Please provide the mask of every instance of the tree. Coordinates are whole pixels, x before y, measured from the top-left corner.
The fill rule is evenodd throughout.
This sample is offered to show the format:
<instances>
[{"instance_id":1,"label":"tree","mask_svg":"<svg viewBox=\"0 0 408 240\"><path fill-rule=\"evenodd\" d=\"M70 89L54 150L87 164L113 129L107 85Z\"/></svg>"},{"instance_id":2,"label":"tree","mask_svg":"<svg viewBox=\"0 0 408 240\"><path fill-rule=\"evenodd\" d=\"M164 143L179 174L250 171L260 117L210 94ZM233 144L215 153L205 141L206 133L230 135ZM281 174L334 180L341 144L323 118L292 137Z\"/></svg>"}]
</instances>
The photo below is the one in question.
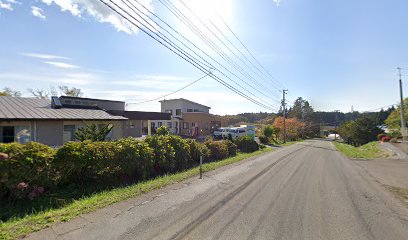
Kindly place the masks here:
<instances>
[{"instance_id":1,"label":"tree","mask_svg":"<svg viewBox=\"0 0 408 240\"><path fill-rule=\"evenodd\" d=\"M156 131L156 135L169 135L170 133L169 129L167 128L169 127L164 126L160 126Z\"/></svg>"},{"instance_id":2,"label":"tree","mask_svg":"<svg viewBox=\"0 0 408 240\"><path fill-rule=\"evenodd\" d=\"M305 121L310 121L312 116L311 115L313 114L314 110L311 106L307 100L305 100L301 97L300 97L296 99L292 107L288 110L287 117L290 118L294 118L301 119Z\"/></svg>"},{"instance_id":3,"label":"tree","mask_svg":"<svg viewBox=\"0 0 408 240\"><path fill-rule=\"evenodd\" d=\"M105 125L102 127L98 128L96 124L92 123L93 124L85 125L85 126L78 129L75 133L75 138L80 141L86 141L84 140L95 141L106 141L107 139L108 134L111 132L113 128L113 124L109 124Z\"/></svg>"},{"instance_id":4,"label":"tree","mask_svg":"<svg viewBox=\"0 0 408 240\"><path fill-rule=\"evenodd\" d=\"M10 88L6 87L1 91L0 92L0 96L5 96L20 97L21 95L22 94L18 91L13 90Z\"/></svg>"},{"instance_id":5,"label":"tree","mask_svg":"<svg viewBox=\"0 0 408 240\"><path fill-rule=\"evenodd\" d=\"M33 89L29 88L28 91L36 98L42 99L46 99L50 98L50 91L42 89Z\"/></svg>"},{"instance_id":6,"label":"tree","mask_svg":"<svg viewBox=\"0 0 408 240\"><path fill-rule=\"evenodd\" d=\"M61 95L75 97L81 97L85 94L81 91L81 89L73 87L63 86L59 86L59 87L61 94Z\"/></svg>"},{"instance_id":7,"label":"tree","mask_svg":"<svg viewBox=\"0 0 408 240\"><path fill-rule=\"evenodd\" d=\"M386 125L388 129L398 132L400 132L401 125L400 112L400 106L398 106L395 110L391 112L385 121L385 125ZM404 117L407 122L408 120L408 98L405 98L404 101Z\"/></svg>"},{"instance_id":8,"label":"tree","mask_svg":"<svg viewBox=\"0 0 408 240\"><path fill-rule=\"evenodd\" d=\"M306 125L305 124L301 122L296 118L287 118L286 121L286 136L288 140L296 140L300 138L302 132L302 128ZM283 127L283 117L279 117L277 118L276 118L273 126L274 126L277 135L282 141L284 132Z\"/></svg>"},{"instance_id":9,"label":"tree","mask_svg":"<svg viewBox=\"0 0 408 240\"><path fill-rule=\"evenodd\" d=\"M355 146L360 146L375 140L377 139L377 135L383 132L375 123L372 119L367 117L363 117L358 119L354 121L350 121L346 122L340 126L337 130L340 135L346 143L351 144Z\"/></svg>"},{"instance_id":10,"label":"tree","mask_svg":"<svg viewBox=\"0 0 408 240\"><path fill-rule=\"evenodd\" d=\"M265 135L267 138L271 138L272 137L274 133L274 129L273 126L269 125L267 125L263 130L264 137Z\"/></svg>"}]
</instances>

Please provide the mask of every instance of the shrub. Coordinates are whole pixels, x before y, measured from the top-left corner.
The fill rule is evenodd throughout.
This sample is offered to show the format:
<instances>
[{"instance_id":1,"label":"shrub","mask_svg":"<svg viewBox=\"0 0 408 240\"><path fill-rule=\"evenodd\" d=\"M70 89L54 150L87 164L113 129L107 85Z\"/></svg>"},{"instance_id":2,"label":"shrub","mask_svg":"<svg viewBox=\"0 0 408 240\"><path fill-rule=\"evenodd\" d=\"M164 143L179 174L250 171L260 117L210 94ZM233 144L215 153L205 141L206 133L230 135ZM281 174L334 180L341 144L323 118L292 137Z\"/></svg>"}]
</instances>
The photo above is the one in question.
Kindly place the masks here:
<instances>
[{"instance_id":1,"label":"shrub","mask_svg":"<svg viewBox=\"0 0 408 240\"><path fill-rule=\"evenodd\" d=\"M114 161L116 149L116 142L97 142L85 141L83 142L68 142L62 147L58 149L55 159L56 168L61 174L63 184L64 183L75 183L80 184L84 182L100 181L104 182L109 181L114 181L121 169L119 165Z\"/></svg>"},{"instance_id":2,"label":"shrub","mask_svg":"<svg viewBox=\"0 0 408 240\"><path fill-rule=\"evenodd\" d=\"M389 142L391 138L389 136L385 136L381 138L381 141L384 142Z\"/></svg>"},{"instance_id":3,"label":"shrub","mask_svg":"<svg viewBox=\"0 0 408 240\"><path fill-rule=\"evenodd\" d=\"M14 143L4 144L0 144L0 152L4 153L8 156L0 161L0 199L5 197L13 199L18 198L24 198L29 196L33 196L32 192L38 188L42 189L41 194L44 190L44 187L49 188L55 185L56 177L52 168L52 162L55 154L55 150L45 145L34 142L30 142L26 144Z\"/></svg>"},{"instance_id":4,"label":"shrub","mask_svg":"<svg viewBox=\"0 0 408 240\"><path fill-rule=\"evenodd\" d=\"M80 128L75 132L75 138L80 141L87 141L85 140L94 141L106 141L107 137L114 127L113 124L104 125L104 126L99 128L96 124L93 123Z\"/></svg>"},{"instance_id":5,"label":"shrub","mask_svg":"<svg viewBox=\"0 0 408 240\"><path fill-rule=\"evenodd\" d=\"M381 141L383 137L388 136L386 134L382 133L381 133L377 135L377 139L380 141Z\"/></svg>"},{"instance_id":6,"label":"shrub","mask_svg":"<svg viewBox=\"0 0 408 240\"><path fill-rule=\"evenodd\" d=\"M175 162L174 169L170 169L171 172L180 171L185 169L189 166L190 154L190 146L187 142L187 141L178 136L172 135L168 136L166 136L168 139L170 145L173 149L175 151L174 160Z\"/></svg>"},{"instance_id":7,"label":"shrub","mask_svg":"<svg viewBox=\"0 0 408 240\"><path fill-rule=\"evenodd\" d=\"M267 125L263 130L263 135L267 138L271 138L273 136L274 130L273 126L269 125Z\"/></svg>"},{"instance_id":8,"label":"shrub","mask_svg":"<svg viewBox=\"0 0 408 240\"><path fill-rule=\"evenodd\" d=\"M263 135L259 136L259 139L262 144L269 144L270 142L269 138Z\"/></svg>"},{"instance_id":9,"label":"shrub","mask_svg":"<svg viewBox=\"0 0 408 240\"><path fill-rule=\"evenodd\" d=\"M228 150L227 145L220 141L206 141L205 144L209 150L210 154L209 155L209 159L212 160L217 161L215 160L220 160L224 159L228 157Z\"/></svg>"},{"instance_id":10,"label":"shrub","mask_svg":"<svg viewBox=\"0 0 408 240\"><path fill-rule=\"evenodd\" d=\"M204 159L208 159L210 154L209 151L209 150L206 146L206 145L199 143L193 139L188 139L184 140L186 141L190 148L190 155L189 162L189 166L194 166L198 164L200 160L200 156L202 155Z\"/></svg>"},{"instance_id":11,"label":"shrub","mask_svg":"<svg viewBox=\"0 0 408 240\"><path fill-rule=\"evenodd\" d=\"M263 144L259 144L259 148L261 149L265 149L266 147L267 146Z\"/></svg>"},{"instance_id":12,"label":"shrub","mask_svg":"<svg viewBox=\"0 0 408 240\"><path fill-rule=\"evenodd\" d=\"M237 152L237 145L232 142L233 141L227 140L223 140L222 143L226 145L228 152L228 156L235 156Z\"/></svg>"},{"instance_id":13,"label":"shrub","mask_svg":"<svg viewBox=\"0 0 408 240\"><path fill-rule=\"evenodd\" d=\"M169 129L167 129L169 128L165 126L161 126L156 130L156 134L159 135L166 136L164 135L169 135L170 133Z\"/></svg>"},{"instance_id":14,"label":"shrub","mask_svg":"<svg viewBox=\"0 0 408 240\"><path fill-rule=\"evenodd\" d=\"M171 145L168 136L153 135L155 136L146 137L145 141L149 146L149 147L153 149L154 154L153 161L153 166L155 175L161 175L170 172L175 169L175 153L174 149Z\"/></svg>"},{"instance_id":15,"label":"shrub","mask_svg":"<svg viewBox=\"0 0 408 240\"><path fill-rule=\"evenodd\" d=\"M259 150L259 146L251 137L247 136L242 136L235 140L235 143L240 151L243 152L248 153L253 152Z\"/></svg>"},{"instance_id":16,"label":"shrub","mask_svg":"<svg viewBox=\"0 0 408 240\"><path fill-rule=\"evenodd\" d=\"M154 153L153 149L149 147L147 143L143 141L139 141L133 138L126 138L117 141L116 145L116 149L115 160L121 169L120 173L125 177L129 177L135 180L144 180L149 178L152 174L153 161Z\"/></svg>"}]
</instances>

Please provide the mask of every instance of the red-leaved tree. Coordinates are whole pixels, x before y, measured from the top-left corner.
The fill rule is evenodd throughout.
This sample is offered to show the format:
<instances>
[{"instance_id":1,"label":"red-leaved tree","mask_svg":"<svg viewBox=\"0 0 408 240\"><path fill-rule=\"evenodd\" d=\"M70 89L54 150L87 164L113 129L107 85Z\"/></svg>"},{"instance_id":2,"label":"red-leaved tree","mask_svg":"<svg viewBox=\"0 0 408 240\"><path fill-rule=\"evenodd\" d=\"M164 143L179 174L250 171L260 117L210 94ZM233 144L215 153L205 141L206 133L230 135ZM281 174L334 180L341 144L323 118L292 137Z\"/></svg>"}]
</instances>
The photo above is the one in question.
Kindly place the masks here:
<instances>
[{"instance_id":1,"label":"red-leaved tree","mask_svg":"<svg viewBox=\"0 0 408 240\"><path fill-rule=\"evenodd\" d=\"M286 121L286 134L287 140L296 140L300 138L302 133L302 129L305 125L305 124L301 122L296 118L287 118ZM277 137L281 140L283 140L283 132L284 134L283 127L283 117L279 117L277 118L276 118L273 125L276 131Z\"/></svg>"}]
</instances>

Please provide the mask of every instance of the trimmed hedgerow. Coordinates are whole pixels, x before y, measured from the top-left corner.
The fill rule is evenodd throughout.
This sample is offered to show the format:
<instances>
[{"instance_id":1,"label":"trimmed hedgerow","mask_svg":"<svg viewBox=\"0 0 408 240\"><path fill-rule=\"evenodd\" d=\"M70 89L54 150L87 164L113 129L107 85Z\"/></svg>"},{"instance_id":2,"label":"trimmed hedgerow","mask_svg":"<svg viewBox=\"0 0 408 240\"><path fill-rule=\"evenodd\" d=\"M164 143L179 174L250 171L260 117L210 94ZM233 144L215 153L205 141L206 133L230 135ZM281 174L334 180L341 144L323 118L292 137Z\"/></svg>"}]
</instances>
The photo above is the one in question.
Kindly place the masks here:
<instances>
[{"instance_id":1,"label":"trimmed hedgerow","mask_svg":"<svg viewBox=\"0 0 408 240\"><path fill-rule=\"evenodd\" d=\"M35 142L31 142L26 144L13 143L5 144L0 144L0 152L3 153L3 157L0 161L0 199L5 198L10 199L30 197L37 194L37 192L41 193L45 190L43 189L52 187L56 181L56 176L55 172L52 168L55 150L45 145Z\"/></svg>"}]
</instances>

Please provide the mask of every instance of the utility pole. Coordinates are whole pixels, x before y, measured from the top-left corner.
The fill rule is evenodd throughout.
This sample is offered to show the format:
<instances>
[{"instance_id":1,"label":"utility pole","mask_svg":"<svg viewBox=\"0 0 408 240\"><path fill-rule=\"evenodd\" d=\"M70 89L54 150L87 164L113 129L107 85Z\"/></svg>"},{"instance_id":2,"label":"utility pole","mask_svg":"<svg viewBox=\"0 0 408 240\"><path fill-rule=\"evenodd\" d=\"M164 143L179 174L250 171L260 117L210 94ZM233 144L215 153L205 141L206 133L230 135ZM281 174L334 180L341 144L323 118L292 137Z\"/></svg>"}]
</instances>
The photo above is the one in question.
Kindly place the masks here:
<instances>
[{"instance_id":1,"label":"utility pole","mask_svg":"<svg viewBox=\"0 0 408 240\"><path fill-rule=\"evenodd\" d=\"M404 101L403 96L402 79L401 69L402 68L398 67L399 75L399 80L400 96L401 106L400 104L400 109L401 127L401 134L403 138L403 141L406 141L407 139L407 135L406 122L404 116Z\"/></svg>"},{"instance_id":2,"label":"utility pole","mask_svg":"<svg viewBox=\"0 0 408 240\"><path fill-rule=\"evenodd\" d=\"M283 89L283 98L282 102L283 114L283 131L284 143L286 143L286 106L285 95L286 95L288 90Z\"/></svg>"}]
</instances>

